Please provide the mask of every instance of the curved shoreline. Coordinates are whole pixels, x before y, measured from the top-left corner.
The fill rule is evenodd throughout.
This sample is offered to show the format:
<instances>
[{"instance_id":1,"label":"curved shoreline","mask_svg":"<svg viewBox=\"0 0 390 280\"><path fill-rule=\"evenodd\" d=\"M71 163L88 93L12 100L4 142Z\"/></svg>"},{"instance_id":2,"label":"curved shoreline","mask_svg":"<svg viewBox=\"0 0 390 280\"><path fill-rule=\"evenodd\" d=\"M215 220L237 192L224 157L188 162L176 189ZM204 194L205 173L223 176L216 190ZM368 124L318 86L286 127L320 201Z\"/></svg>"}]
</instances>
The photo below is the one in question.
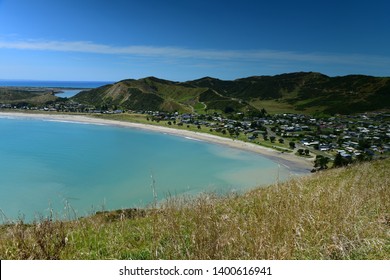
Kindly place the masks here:
<instances>
[{"instance_id":1,"label":"curved shoreline","mask_svg":"<svg viewBox=\"0 0 390 280\"><path fill-rule=\"evenodd\" d=\"M0 116L25 118L30 119L37 119L85 123L100 125L109 125L116 126L139 129L174 135L191 139L195 139L226 146L255 153L270 159L273 161L283 165L289 169L293 173L305 174L309 173L313 166L311 161L305 158L300 158L292 154L279 152L270 148L265 147L250 143L217 136L205 133L191 131L152 125L105 119L99 119L89 116L64 114L60 115L50 114L34 114L15 112L0 112Z\"/></svg>"}]
</instances>

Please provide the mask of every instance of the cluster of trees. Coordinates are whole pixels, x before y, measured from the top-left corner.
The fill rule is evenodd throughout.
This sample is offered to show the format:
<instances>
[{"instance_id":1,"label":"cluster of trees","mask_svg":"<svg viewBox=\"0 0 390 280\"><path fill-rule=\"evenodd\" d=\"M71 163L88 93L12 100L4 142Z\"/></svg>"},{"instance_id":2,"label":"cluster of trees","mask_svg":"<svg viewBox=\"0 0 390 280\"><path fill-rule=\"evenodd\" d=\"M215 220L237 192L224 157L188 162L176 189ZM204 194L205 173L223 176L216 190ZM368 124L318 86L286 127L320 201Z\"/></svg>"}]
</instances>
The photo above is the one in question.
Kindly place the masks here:
<instances>
[{"instance_id":1,"label":"cluster of trees","mask_svg":"<svg viewBox=\"0 0 390 280\"><path fill-rule=\"evenodd\" d=\"M356 157L356 160L353 160L352 157L343 157L339 152L335 157L333 161L332 167L335 168L346 166L355 162L359 162L368 161L372 159L372 157L364 153L361 154ZM321 170L327 169L330 162L330 158L321 155L317 155L315 160L314 163L314 169L311 171L313 172Z\"/></svg>"},{"instance_id":2,"label":"cluster of trees","mask_svg":"<svg viewBox=\"0 0 390 280\"><path fill-rule=\"evenodd\" d=\"M356 160L352 160L352 158L346 158L342 156L342 155L338 153L335 157L335 158L333 162L333 167L341 167L346 166L354 162L359 162L368 161L372 160L372 156L369 155L365 153L362 153L356 156Z\"/></svg>"},{"instance_id":3,"label":"cluster of trees","mask_svg":"<svg viewBox=\"0 0 390 280\"><path fill-rule=\"evenodd\" d=\"M304 156L309 156L310 152L309 149L298 149L298 151L297 151L300 156L306 155Z\"/></svg>"},{"instance_id":4,"label":"cluster of trees","mask_svg":"<svg viewBox=\"0 0 390 280\"><path fill-rule=\"evenodd\" d=\"M319 170L323 170L328 168L328 163L330 162L330 158L321 155L317 155L315 159L314 164L315 171Z\"/></svg>"}]
</instances>

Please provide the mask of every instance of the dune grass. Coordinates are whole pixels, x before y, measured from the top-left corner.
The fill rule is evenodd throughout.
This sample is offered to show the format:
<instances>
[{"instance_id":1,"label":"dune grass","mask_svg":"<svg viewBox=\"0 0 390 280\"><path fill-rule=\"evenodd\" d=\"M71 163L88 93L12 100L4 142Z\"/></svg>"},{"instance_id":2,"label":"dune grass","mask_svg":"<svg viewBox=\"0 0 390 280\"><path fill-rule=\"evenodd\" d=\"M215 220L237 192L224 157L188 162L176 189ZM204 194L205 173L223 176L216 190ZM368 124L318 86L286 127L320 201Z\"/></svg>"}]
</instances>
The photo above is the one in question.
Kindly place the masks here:
<instances>
[{"instance_id":1,"label":"dune grass","mask_svg":"<svg viewBox=\"0 0 390 280\"><path fill-rule=\"evenodd\" d=\"M53 221L43 219L30 225L19 222L11 223L0 227L0 259L200 259L390 259L390 178L388 174L390 159L363 163L359 165L326 171L251 191L242 195L231 195L223 197L207 194L196 197L171 197L157 207L140 210L108 212L72 221Z\"/></svg>"}]
</instances>

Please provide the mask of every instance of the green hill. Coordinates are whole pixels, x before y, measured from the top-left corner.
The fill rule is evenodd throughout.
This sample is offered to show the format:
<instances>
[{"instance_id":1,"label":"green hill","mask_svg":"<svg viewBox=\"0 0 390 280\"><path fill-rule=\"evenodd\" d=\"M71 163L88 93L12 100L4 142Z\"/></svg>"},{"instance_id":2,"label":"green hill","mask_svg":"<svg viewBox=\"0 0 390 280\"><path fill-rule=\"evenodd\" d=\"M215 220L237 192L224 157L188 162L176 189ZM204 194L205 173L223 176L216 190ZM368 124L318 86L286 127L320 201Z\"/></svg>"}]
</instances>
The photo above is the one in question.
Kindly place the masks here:
<instances>
[{"instance_id":1,"label":"green hill","mask_svg":"<svg viewBox=\"0 0 390 280\"><path fill-rule=\"evenodd\" d=\"M300 72L269 76L256 76L228 81L208 77L186 82L176 82L150 77L137 80L131 79L124 80L97 88L83 91L70 99L86 105L91 105L104 110L117 108L126 110L145 111L159 111L189 113L212 113L216 111L220 113L235 113L242 112L250 114L256 114L264 107L268 113L302 113L306 114L323 113L332 115L337 113L348 114L386 109L390 108L390 77L375 77L359 75L352 75L340 77L329 77L320 73L308 72ZM37 90L7 87L0 87L0 104L4 104L37 106L55 102L66 102L67 100L54 95L52 91L43 89Z\"/></svg>"},{"instance_id":2,"label":"green hill","mask_svg":"<svg viewBox=\"0 0 390 280\"><path fill-rule=\"evenodd\" d=\"M139 110L166 111L173 112L175 111L193 113L192 112L208 110L219 110L223 111L229 106L237 111L257 110L248 104L242 104L230 97L220 95L211 88L198 86L187 83L181 83L158 79L154 77L149 77L138 80L126 80L120 81L114 84L82 92L77 95L72 99L76 101L100 107L107 107L109 108L118 107L131 110Z\"/></svg>"},{"instance_id":3,"label":"green hill","mask_svg":"<svg viewBox=\"0 0 390 280\"><path fill-rule=\"evenodd\" d=\"M141 210L133 209L99 213L93 216L68 222L54 221L50 218L28 225L21 222L0 226L0 259L213 259L390 259L390 178L388 174L390 158L338 169L334 169L263 188L256 189L245 194L220 197L210 194L192 198L169 198L159 206Z\"/></svg>"},{"instance_id":4,"label":"green hill","mask_svg":"<svg viewBox=\"0 0 390 280\"><path fill-rule=\"evenodd\" d=\"M390 104L390 78L386 78L357 75L352 75L341 77L329 77L320 73L306 72L300 72L271 76L257 76L228 81L207 77L193 81L181 82L176 82L158 79L154 77L150 77L138 80L125 80L109 85L88 91L81 92L72 99L76 101L102 107L117 107L133 110L155 110L204 113L208 111L231 112L255 112L263 108L272 113L283 112L322 113L333 114L337 113L345 114L384 109L388 109Z\"/></svg>"}]
</instances>

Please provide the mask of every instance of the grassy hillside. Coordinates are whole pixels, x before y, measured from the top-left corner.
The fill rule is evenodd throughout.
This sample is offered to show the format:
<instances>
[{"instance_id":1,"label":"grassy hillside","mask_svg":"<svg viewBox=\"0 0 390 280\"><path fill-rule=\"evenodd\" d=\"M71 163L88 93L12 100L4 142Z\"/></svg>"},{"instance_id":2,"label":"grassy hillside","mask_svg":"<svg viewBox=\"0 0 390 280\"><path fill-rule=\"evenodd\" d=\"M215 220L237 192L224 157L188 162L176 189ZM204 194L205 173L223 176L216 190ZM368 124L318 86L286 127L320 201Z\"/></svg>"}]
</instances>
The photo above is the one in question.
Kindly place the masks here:
<instances>
[{"instance_id":1,"label":"grassy hillside","mask_svg":"<svg viewBox=\"0 0 390 280\"><path fill-rule=\"evenodd\" d=\"M209 77L182 83L163 80L154 77L150 77L138 80L124 80L111 85L79 93L73 99L80 102L100 106L104 105L121 107L125 109L137 110L141 108L145 110L158 110L202 113L215 110L221 112L253 112L263 108L272 113L286 112L321 113L333 114L338 113L345 114L376 110L389 108L390 100L390 78L385 78L357 75L352 75L341 77L329 77L320 73L306 72L300 72L271 76L256 76L229 81L225 81Z\"/></svg>"},{"instance_id":2,"label":"grassy hillside","mask_svg":"<svg viewBox=\"0 0 390 280\"><path fill-rule=\"evenodd\" d=\"M101 213L92 217L66 222L45 220L29 225L19 222L0 227L0 259L177 259L390 259L390 178L388 174L390 159L386 159L345 168L331 170L252 191L242 195L232 195L225 197L217 197L213 195L205 195L195 198L169 198L158 208Z\"/></svg>"},{"instance_id":3,"label":"grassy hillside","mask_svg":"<svg viewBox=\"0 0 390 280\"><path fill-rule=\"evenodd\" d=\"M98 107L106 106L110 107L115 106L126 109L133 110L159 110L191 112L192 110L190 104L195 102L191 99L196 99L197 93L203 89L184 88L177 85L173 82L162 80L153 77L137 80L126 80L120 81L112 85L108 85L87 91L83 91L74 97L73 100Z\"/></svg>"},{"instance_id":4,"label":"grassy hillside","mask_svg":"<svg viewBox=\"0 0 390 280\"><path fill-rule=\"evenodd\" d=\"M341 77L329 77L320 73L308 72L300 72L271 76L257 76L234 80L235 81L223 81L211 78L205 78L187 83L194 85L205 87L210 87L219 92L229 97L239 98L248 102L259 109L264 108L268 111L273 113L288 112L303 112L310 113L319 112L331 114L338 113L345 114L361 112L388 108L390 103L390 78L383 78L359 75L352 75Z\"/></svg>"},{"instance_id":5,"label":"grassy hillside","mask_svg":"<svg viewBox=\"0 0 390 280\"><path fill-rule=\"evenodd\" d=\"M249 115L255 115L264 107L268 113L303 113L307 114L322 113L332 115L336 113L348 114L385 109L390 109L390 78L353 75L338 77L329 77L320 73L306 72L299 72L270 76L256 76L228 81L207 77L196 80L184 82L176 82L150 77L137 80L131 79L123 80L116 83L89 90L82 91L71 99L82 104L91 105L104 110L110 109L145 110L190 113L212 113L216 111L220 113L232 113L243 112ZM41 89L0 87L0 103L13 105L26 104L35 106L62 100L49 90Z\"/></svg>"},{"instance_id":6,"label":"grassy hillside","mask_svg":"<svg viewBox=\"0 0 390 280\"><path fill-rule=\"evenodd\" d=\"M224 112L228 108L234 111L247 111L248 109L257 110L248 104L242 104L230 97L223 96L213 91L212 89L191 85L187 83L181 83L163 80L153 77L149 77L138 80L126 80L120 81L114 84L82 92L72 98L75 101L100 107L117 107L130 110L140 110L165 111L172 112L176 111L184 113L188 113L199 112L203 113L207 110L216 110Z\"/></svg>"}]
</instances>

